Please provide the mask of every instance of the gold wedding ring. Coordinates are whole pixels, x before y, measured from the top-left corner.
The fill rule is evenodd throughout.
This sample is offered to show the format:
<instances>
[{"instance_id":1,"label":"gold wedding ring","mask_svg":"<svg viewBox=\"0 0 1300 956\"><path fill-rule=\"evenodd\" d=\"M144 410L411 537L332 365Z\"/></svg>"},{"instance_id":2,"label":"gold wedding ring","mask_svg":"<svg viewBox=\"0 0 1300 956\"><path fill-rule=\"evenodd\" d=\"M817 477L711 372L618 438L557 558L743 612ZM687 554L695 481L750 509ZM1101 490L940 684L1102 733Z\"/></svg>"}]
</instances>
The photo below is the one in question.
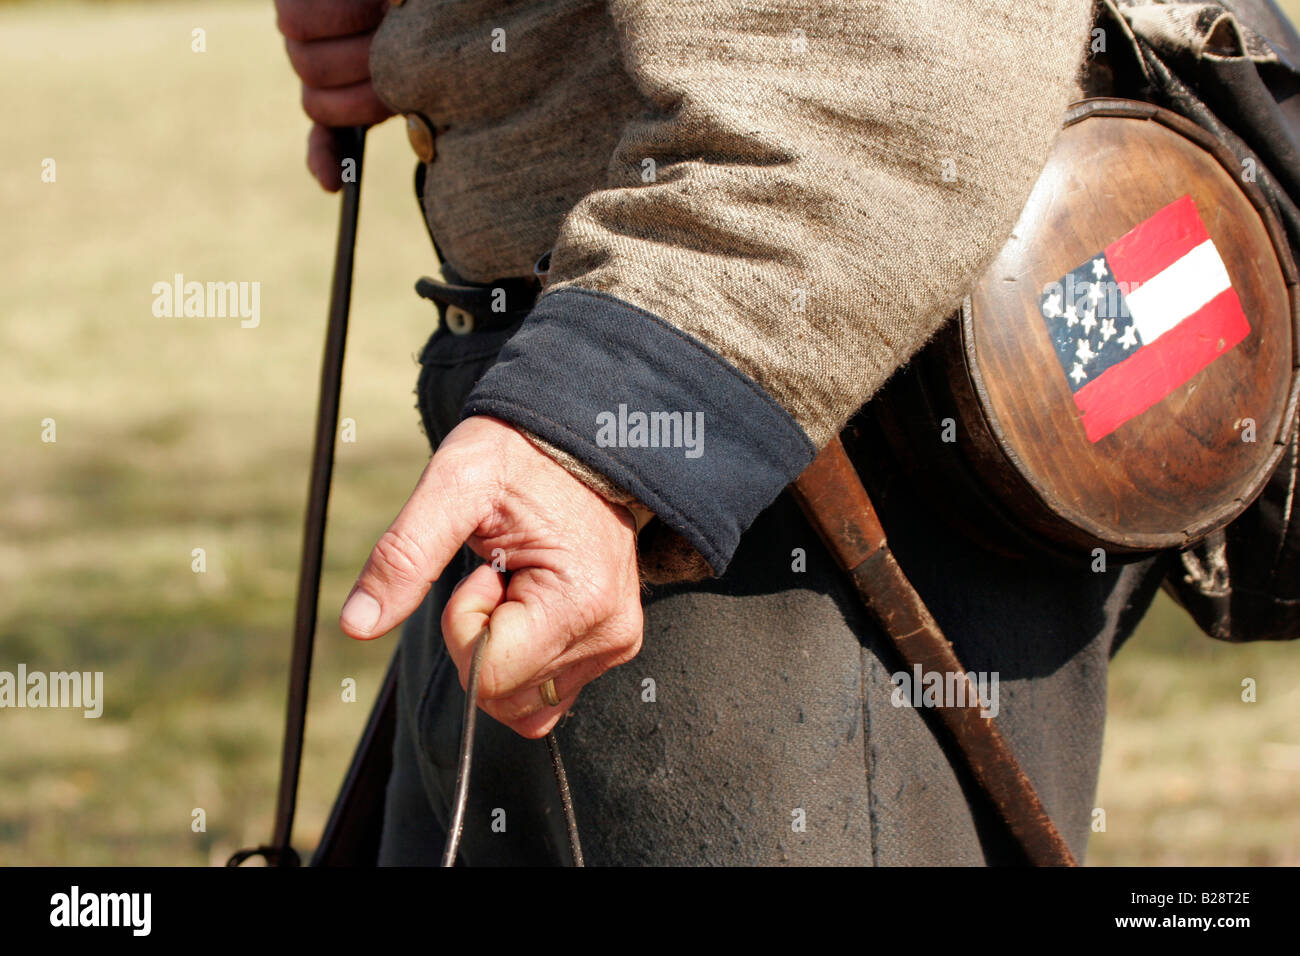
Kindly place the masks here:
<instances>
[{"instance_id":1,"label":"gold wedding ring","mask_svg":"<svg viewBox=\"0 0 1300 956\"><path fill-rule=\"evenodd\" d=\"M548 679L540 685L539 689L541 694L542 699L546 706L551 707L559 706L561 702L556 690L554 679Z\"/></svg>"}]
</instances>

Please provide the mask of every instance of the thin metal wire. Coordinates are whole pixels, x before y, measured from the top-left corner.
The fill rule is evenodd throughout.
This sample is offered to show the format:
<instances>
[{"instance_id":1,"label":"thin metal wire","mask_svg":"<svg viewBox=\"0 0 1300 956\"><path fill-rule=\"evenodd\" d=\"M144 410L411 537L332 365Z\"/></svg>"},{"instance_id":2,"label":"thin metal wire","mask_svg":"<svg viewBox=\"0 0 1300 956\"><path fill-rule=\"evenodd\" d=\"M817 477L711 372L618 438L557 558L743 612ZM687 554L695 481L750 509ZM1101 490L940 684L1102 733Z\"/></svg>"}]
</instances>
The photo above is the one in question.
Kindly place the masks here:
<instances>
[{"instance_id":1,"label":"thin metal wire","mask_svg":"<svg viewBox=\"0 0 1300 956\"><path fill-rule=\"evenodd\" d=\"M557 738L553 730L547 734L546 740L562 804L573 863L574 867L584 867L585 865L569 784L561 757Z\"/></svg>"},{"instance_id":2,"label":"thin metal wire","mask_svg":"<svg viewBox=\"0 0 1300 956\"><path fill-rule=\"evenodd\" d=\"M476 635L467 684L466 703L461 734L453 812L441 865L445 867L454 867L463 830L468 798L477 715L479 677L483 656L490 638L490 629L486 626ZM546 740L565 818L566 828L574 866L581 867L585 866L571 793L555 733L551 730Z\"/></svg>"},{"instance_id":3,"label":"thin metal wire","mask_svg":"<svg viewBox=\"0 0 1300 956\"><path fill-rule=\"evenodd\" d=\"M485 625L476 637L467 684L466 700L459 751L456 787L452 818L442 861L442 867L454 866L463 829L467 802L472 760L472 753L478 709L477 704L479 675L483 656L490 637L490 629Z\"/></svg>"}]
</instances>

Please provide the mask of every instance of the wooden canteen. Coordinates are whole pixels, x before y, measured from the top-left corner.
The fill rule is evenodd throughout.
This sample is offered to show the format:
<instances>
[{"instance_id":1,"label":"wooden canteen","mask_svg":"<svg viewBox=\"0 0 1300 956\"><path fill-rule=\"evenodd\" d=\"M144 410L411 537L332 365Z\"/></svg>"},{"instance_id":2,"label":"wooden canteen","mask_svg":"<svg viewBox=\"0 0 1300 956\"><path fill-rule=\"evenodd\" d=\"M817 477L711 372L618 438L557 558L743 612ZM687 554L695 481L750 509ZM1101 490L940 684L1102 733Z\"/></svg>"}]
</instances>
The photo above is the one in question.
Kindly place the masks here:
<instances>
[{"instance_id":1,"label":"wooden canteen","mask_svg":"<svg viewBox=\"0 0 1300 956\"><path fill-rule=\"evenodd\" d=\"M1076 560L1104 553L1121 558L1190 545L1230 522L1255 498L1276 466L1296 419L1299 314L1296 270L1279 223L1250 177L1221 143L1197 125L1149 103L1093 98L1076 104L1011 236L952 320L871 405L899 459L938 483L931 490L953 506L954 517L1001 551L1020 554L1047 552Z\"/></svg>"}]
</instances>

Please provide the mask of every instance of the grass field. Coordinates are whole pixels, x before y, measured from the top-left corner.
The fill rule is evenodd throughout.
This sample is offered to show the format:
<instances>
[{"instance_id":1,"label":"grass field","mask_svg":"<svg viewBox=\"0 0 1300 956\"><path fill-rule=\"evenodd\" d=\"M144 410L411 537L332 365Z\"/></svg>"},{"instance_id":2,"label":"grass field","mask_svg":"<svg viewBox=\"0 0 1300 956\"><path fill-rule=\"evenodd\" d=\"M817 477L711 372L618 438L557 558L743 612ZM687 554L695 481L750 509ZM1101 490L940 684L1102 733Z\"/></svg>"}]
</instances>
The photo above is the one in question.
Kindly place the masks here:
<instances>
[{"instance_id":1,"label":"grass field","mask_svg":"<svg viewBox=\"0 0 1300 956\"><path fill-rule=\"evenodd\" d=\"M304 120L268 2L0 5L0 87L8 94L0 134L0 442L0 668L104 670L107 707L98 721L65 711L0 711L0 863L207 864L269 836L298 548L336 203L319 192L303 169ZM1107 811L1107 830L1092 839L1093 864L1300 862L1300 647L1226 647L1197 636L1181 612L1162 602L1116 663L1099 805ZM432 316L410 286L432 263L410 190L413 159L400 126L388 123L371 134L343 415L356 420L356 442L340 445L326 562L323 607L297 843L312 845L378 684L393 643L357 644L342 637L333 618L369 546L404 500L427 456L413 405L416 353ZM152 287L178 273L187 279L261 282L261 325L245 330L237 319L155 318ZM358 680L358 702L344 703L339 687L346 676ZM1258 679L1258 703L1240 701L1241 679ZM205 30L206 53L191 52L194 29ZM206 572L191 570L196 547L206 552ZM42 442L44 420L54 419L57 441ZM45 159L55 160L55 182L41 182ZM196 807L207 815L204 833L190 827Z\"/></svg>"}]
</instances>

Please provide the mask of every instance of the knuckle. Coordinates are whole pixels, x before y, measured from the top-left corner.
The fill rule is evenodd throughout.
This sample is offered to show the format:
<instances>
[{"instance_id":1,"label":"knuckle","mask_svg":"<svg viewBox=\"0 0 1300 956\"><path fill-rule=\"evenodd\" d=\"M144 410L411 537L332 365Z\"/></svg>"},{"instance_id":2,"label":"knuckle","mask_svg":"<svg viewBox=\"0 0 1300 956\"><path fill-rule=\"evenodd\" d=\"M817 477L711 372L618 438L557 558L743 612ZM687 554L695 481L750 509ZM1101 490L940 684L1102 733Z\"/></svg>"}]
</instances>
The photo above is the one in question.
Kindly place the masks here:
<instances>
[{"instance_id":1,"label":"knuckle","mask_svg":"<svg viewBox=\"0 0 1300 956\"><path fill-rule=\"evenodd\" d=\"M642 642L644 633L644 612L639 600L635 600L629 609L626 626L631 635L632 642L639 648Z\"/></svg>"},{"instance_id":2,"label":"knuckle","mask_svg":"<svg viewBox=\"0 0 1300 956\"><path fill-rule=\"evenodd\" d=\"M612 622L606 636L606 646L608 650L607 662L609 668L620 666L633 660L639 653L643 645L643 617L638 603L634 613L625 614Z\"/></svg>"},{"instance_id":3,"label":"knuckle","mask_svg":"<svg viewBox=\"0 0 1300 956\"><path fill-rule=\"evenodd\" d=\"M415 538L400 530L388 529L380 538L372 550L371 557L372 568L384 579L394 584L426 584L427 558L421 545Z\"/></svg>"},{"instance_id":4,"label":"knuckle","mask_svg":"<svg viewBox=\"0 0 1300 956\"><path fill-rule=\"evenodd\" d=\"M632 637L631 641L625 645L623 650L615 654L611 659L610 666L613 667L621 666L633 660L640 652L642 645L642 636L640 632L636 632Z\"/></svg>"}]
</instances>

